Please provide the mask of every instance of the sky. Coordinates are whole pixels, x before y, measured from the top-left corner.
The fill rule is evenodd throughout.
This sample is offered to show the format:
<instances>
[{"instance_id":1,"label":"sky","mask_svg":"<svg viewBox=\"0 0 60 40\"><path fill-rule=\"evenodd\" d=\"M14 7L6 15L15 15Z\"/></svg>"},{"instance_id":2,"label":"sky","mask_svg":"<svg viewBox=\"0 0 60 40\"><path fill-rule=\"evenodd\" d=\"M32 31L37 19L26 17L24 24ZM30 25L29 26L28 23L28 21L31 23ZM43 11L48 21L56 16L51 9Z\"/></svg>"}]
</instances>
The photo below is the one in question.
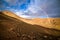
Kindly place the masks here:
<instances>
[{"instance_id":1,"label":"sky","mask_svg":"<svg viewBox=\"0 0 60 40\"><path fill-rule=\"evenodd\" d=\"M8 10L13 12L17 15L24 18L49 18L49 17L53 18L60 17L60 0L0 0L0 11L4 10Z\"/></svg>"}]
</instances>

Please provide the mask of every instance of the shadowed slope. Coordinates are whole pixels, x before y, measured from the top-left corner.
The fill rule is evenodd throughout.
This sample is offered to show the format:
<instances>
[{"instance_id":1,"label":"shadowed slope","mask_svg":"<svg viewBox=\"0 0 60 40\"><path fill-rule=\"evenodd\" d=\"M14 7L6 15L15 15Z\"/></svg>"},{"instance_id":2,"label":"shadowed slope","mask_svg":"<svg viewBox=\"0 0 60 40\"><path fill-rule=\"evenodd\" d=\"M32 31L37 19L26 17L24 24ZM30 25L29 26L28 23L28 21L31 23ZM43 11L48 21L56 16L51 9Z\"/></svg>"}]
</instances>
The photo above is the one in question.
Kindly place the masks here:
<instances>
[{"instance_id":1,"label":"shadowed slope","mask_svg":"<svg viewBox=\"0 0 60 40\"><path fill-rule=\"evenodd\" d=\"M58 40L60 35L60 30L50 29L45 28L41 26L35 25L33 25L29 24L17 19L4 14L1 12L0 13L0 40L35 40L33 39L38 40Z\"/></svg>"}]
</instances>

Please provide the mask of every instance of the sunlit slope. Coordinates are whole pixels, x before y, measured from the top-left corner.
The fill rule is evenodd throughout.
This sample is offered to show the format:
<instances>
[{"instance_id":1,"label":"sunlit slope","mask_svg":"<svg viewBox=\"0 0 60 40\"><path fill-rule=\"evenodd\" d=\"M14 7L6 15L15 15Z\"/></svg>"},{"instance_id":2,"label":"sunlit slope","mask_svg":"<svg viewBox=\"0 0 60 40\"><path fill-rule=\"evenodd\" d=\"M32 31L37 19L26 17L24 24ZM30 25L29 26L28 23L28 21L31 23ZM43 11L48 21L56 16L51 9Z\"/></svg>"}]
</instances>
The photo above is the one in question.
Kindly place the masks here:
<instances>
[{"instance_id":1,"label":"sunlit slope","mask_svg":"<svg viewBox=\"0 0 60 40\"><path fill-rule=\"evenodd\" d=\"M13 17L19 19L20 17L15 14L14 13L10 11L5 10L3 11L2 12L2 13L11 17Z\"/></svg>"},{"instance_id":2,"label":"sunlit slope","mask_svg":"<svg viewBox=\"0 0 60 40\"><path fill-rule=\"evenodd\" d=\"M37 19L32 19L32 22L35 22L33 23L39 25L49 28L51 28L60 30L60 18L35 18Z\"/></svg>"},{"instance_id":3,"label":"sunlit slope","mask_svg":"<svg viewBox=\"0 0 60 40\"><path fill-rule=\"evenodd\" d=\"M34 25L40 25L47 28L51 28L60 30L60 18L33 18L35 19L27 20L23 20L24 22Z\"/></svg>"},{"instance_id":4,"label":"sunlit slope","mask_svg":"<svg viewBox=\"0 0 60 40\"><path fill-rule=\"evenodd\" d=\"M10 11L5 10L3 11L2 12L2 13L11 17L15 18L19 20L26 21L24 20L28 21L28 19L27 19L20 17L14 13ZM29 21L30 21L31 20L29 20Z\"/></svg>"}]
</instances>

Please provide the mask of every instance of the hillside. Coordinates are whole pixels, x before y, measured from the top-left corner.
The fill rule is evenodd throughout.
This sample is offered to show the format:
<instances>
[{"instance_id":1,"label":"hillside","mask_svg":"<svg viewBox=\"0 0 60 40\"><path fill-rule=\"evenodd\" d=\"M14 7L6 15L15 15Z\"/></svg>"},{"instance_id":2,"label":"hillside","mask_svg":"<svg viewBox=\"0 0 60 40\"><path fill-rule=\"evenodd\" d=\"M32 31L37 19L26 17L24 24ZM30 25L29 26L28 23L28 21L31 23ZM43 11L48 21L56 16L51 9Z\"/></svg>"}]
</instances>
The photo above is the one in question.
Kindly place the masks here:
<instances>
[{"instance_id":1,"label":"hillside","mask_svg":"<svg viewBox=\"0 0 60 40\"><path fill-rule=\"evenodd\" d=\"M51 28L60 30L60 18L37 18L31 19L27 19L20 17L15 14L11 12L6 10L7 11L1 11L6 15L7 15L11 17L13 17L17 19L25 22L33 25L40 25L47 28Z\"/></svg>"},{"instance_id":2,"label":"hillside","mask_svg":"<svg viewBox=\"0 0 60 40\"><path fill-rule=\"evenodd\" d=\"M51 28L60 30L60 18L35 18L34 20L33 18L31 22L35 22L33 23L39 25L46 27L47 28Z\"/></svg>"},{"instance_id":3,"label":"hillside","mask_svg":"<svg viewBox=\"0 0 60 40\"><path fill-rule=\"evenodd\" d=\"M0 12L0 40L59 40L60 34L60 30L52 29L46 28L42 26L36 25L37 24L33 25L32 25L23 21L16 18L12 17L8 15L6 15L2 12Z\"/></svg>"}]
</instances>

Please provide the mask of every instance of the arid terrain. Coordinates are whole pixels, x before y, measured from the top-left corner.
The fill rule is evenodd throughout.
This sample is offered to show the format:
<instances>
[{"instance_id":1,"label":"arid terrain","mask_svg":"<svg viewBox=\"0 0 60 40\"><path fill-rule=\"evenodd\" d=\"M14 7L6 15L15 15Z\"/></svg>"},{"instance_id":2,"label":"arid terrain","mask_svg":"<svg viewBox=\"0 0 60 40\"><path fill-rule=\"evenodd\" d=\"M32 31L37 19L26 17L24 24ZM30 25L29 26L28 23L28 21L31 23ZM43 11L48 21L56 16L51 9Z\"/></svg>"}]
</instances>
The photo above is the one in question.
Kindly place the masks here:
<instances>
[{"instance_id":1,"label":"arid terrain","mask_svg":"<svg viewBox=\"0 0 60 40\"><path fill-rule=\"evenodd\" d=\"M23 21L29 24L36 25L40 25L47 28L51 28L60 30L60 18L38 18L28 19L22 18L13 13L9 11L3 11L4 14L15 18L19 20Z\"/></svg>"},{"instance_id":2,"label":"arid terrain","mask_svg":"<svg viewBox=\"0 0 60 40\"><path fill-rule=\"evenodd\" d=\"M51 28L60 30L60 18L37 18L33 19L29 22L37 25L40 25L47 28Z\"/></svg>"},{"instance_id":3,"label":"arid terrain","mask_svg":"<svg viewBox=\"0 0 60 40\"><path fill-rule=\"evenodd\" d=\"M59 24L60 22L59 21L60 19L59 18L57 19L56 20L58 20L58 21L56 21L56 24L55 24L55 19L50 19L50 21L46 19L43 20L43 19L38 19L38 18L37 19L31 19L30 21L29 19L24 19L24 18L19 17L11 12L8 11L2 11L2 12L0 12L0 40L60 40L60 27L59 27L60 25ZM57 25L57 26L54 26ZM7 13L6 13L7 12ZM51 22L50 21L51 21Z\"/></svg>"}]
</instances>

